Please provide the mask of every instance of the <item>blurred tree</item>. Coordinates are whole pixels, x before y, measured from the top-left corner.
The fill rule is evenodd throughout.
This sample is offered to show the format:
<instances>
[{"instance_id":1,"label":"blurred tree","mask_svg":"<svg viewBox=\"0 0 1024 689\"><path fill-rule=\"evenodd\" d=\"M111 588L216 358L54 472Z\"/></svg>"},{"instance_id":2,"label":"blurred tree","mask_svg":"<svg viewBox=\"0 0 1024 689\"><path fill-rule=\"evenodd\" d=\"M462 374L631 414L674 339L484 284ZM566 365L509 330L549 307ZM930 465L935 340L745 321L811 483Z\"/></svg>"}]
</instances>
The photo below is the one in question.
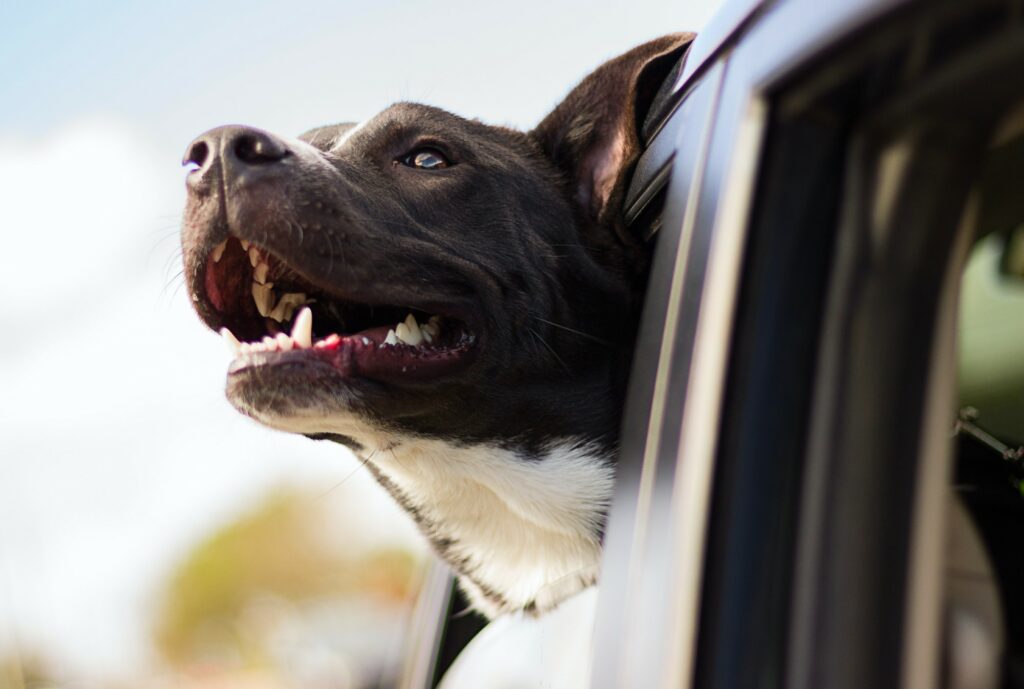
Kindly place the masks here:
<instances>
[{"instance_id":1,"label":"blurred tree","mask_svg":"<svg viewBox=\"0 0 1024 689\"><path fill-rule=\"evenodd\" d=\"M414 592L418 571L416 554L394 547L368 549L364 546L346 548L345 524L339 524L324 500L311 493L295 490L280 490L267 497L255 509L210 536L188 555L171 577L159 606L154 631L154 642L161 656L173 666L194 668L207 665L255 668L273 664L261 628L274 625L271 600L285 605L331 599L370 598L389 608L407 604Z\"/></svg>"},{"instance_id":2,"label":"blurred tree","mask_svg":"<svg viewBox=\"0 0 1024 689\"><path fill-rule=\"evenodd\" d=\"M0 656L0 689L47 689L56 685L48 662L37 654L21 652Z\"/></svg>"}]
</instances>

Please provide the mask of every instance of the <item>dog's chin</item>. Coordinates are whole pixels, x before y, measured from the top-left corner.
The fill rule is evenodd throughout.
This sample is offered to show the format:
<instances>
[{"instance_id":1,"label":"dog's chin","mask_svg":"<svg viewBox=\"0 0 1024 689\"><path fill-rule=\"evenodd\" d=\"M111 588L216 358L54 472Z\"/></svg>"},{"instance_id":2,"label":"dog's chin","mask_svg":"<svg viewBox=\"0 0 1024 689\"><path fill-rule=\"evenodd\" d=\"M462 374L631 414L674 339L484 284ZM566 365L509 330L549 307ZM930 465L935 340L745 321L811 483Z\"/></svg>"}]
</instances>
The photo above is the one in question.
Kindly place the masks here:
<instances>
[{"instance_id":1,"label":"dog's chin","mask_svg":"<svg viewBox=\"0 0 1024 689\"><path fill-rule=\"evenodd\" d=\"M301 379L290 376L285 378L270 370L246 370L229 375L226 387L226 398L240 413L271 429L318 438L329 438L341 442L356 452L379 444L384 430L374 413L368 409L362 395L353 387L300 391Z\"/></svg>"},{"instance_id":2,"label":"dog's chin","mask_svg":"<svg viewBox=\"0 0 1024 689\"><path fill-rule=\"evenodd\" d=\"M351 436L358 445L368 445L366 434L395 427L395 420L420 415L435 406L437 398L442 397L449 381L458 380L460 372L468 366L474 353L472 338L466 338L461 347L439 348L418 348L407 345L382 346L370 341L366 344L361 336L332 338L332 346L276 351L250 352L235 359L230 365L226 385L228 401L242 413L272 428L307 435Z\"/></svg>"}]
</instances>

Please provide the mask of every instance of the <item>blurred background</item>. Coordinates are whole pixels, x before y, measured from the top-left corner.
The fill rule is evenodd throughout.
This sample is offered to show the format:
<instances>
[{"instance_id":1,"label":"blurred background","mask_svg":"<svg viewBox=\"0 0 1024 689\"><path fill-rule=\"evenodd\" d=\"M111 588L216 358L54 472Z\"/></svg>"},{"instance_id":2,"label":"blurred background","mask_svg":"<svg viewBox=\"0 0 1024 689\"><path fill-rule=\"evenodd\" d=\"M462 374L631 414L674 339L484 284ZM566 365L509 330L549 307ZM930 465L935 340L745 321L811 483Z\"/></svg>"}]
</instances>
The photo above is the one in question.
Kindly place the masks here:
<instances>
[{"instance_id":1,"label":"blurred background","mask_svg":"<svg viewBox=\"0 0 1024 689\"><path fill-rule=\"evenodd\" d=\"M362 120L396 100L419 100L495 124L530 128L586 73L604 60L663 32L701 29L719 2L472 2L150 3L5 0L0 5L0 289L7 299L0 308L0 441L0 689L198 687L347 689L391 686L403 656L410 611L429 554L412 526L343 447L267 431L236 414L222 397L228 354L190 311L180 276L177 231L185 193L180 158L192 137L222 123L246 123L291 136L325 123Z\"/></svg>"}]
</instances>

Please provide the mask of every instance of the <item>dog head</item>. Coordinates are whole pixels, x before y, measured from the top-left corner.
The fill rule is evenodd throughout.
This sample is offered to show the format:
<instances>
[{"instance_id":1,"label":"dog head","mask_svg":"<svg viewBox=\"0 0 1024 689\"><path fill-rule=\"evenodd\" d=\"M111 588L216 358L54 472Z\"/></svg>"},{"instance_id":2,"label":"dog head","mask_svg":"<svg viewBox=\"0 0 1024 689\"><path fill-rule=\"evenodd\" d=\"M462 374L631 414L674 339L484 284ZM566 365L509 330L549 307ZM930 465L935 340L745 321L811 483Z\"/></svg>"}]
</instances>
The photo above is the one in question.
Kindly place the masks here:
<instances>
[{"instance_id":1,"label":"dog head","mask_svg":"<svg viewBox=\"0 0 1024 689\"><path fill-rule=\"evenodd\" d=\"M656 89L692 35L673 35L645 44L603 65L585 80L530 133L486 125L425 105L399 102L363 123L320 127L294 139L239 125L214 129L195 139L186 152L188 200L182 230L186 282L196 310L209 327L224 332L236 354L227 379L227 397L238 410L271 427L366 447L395 432L421 437L535 447L556 437L580 437L613 445L647 263L643 247L625 232L619 206L639 151L638 124Z\"/></svg>"}]
</instances>

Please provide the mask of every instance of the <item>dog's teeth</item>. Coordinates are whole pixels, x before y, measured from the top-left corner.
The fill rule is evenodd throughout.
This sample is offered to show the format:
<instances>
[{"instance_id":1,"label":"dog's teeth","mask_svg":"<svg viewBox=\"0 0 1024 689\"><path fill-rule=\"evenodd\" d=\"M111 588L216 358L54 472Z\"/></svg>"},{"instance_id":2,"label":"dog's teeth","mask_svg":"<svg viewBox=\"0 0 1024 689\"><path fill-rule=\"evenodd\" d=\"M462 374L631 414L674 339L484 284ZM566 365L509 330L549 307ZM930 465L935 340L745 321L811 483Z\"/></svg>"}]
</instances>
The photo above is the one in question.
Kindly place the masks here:
<instances>
[{"instance_id":1,"label":"dog's teeth","mask_svg":"<svg viewBox=\"0 0 1024 689\"><path fill-rule=\"evenodd\" d=\"M407 340L408 343L414 345L418 345L422 343L424 339L421 329L415 317L410 312L407 316L405 323L413 339L411 340Z\"/></svg>"},{"instance_id":2,"label":"dog's teeth","mask_svg":"<svg viewBox=\"0 0 1024 689\"><path fill-rule=\"evenodd\" d=\"M404 322L398 324L395 329L396 336L401 341L407 344L415 346L420 344L423 340L422 334L414 316L410 313Z\"/></svg>"},{"instance_id":3,"label":"dog's teeth","mask_svg":"<svg viewBox=\"0 0 1024 689\"><path fill-rule=\"evenodd\" d=\"M227 243L226 239L212 249L211 255L213 262L216 263L220 261L226 249Z\"/></svg>"},{"instance_id":4,"label":"dog's teeth","mask_svg":"<svg viewBox=\"0 0 1024 689\"><path fill-rule=\"evenodd\" d=\"M285 293L280 297L280 301L295 307L306 303L306 297L305 293Z\"/></svg>"},{"instance_id":5,"label":"dog's teeth","mask_svg":"<svg viewBox=\"0 0 1024 689\"><path fill-rule=\"evenodd\" d=\"M305 293L286 293L279 298L277 305L268 316L280 322L285 322L290 320L296 309L307 302Z\"/></svg>"},{"instance_id":6,"label":"dog's teeth","mask_svg":"<svg viewBox=\"0 0 1024 689\"><path fill-rule=\"evenodd\" d=\"M440 335L440 329L438 324L432 320L420 326L421 331L425 340L430 343Z\"/></svg>"},{"instance_id":7,"label":"dog's teeth","mask_svg":"<svg viewBox=\"0 0 1024 689\"><path fill-rule=\"evenodd\" d=\"M248 248L248 253L250 262L253 268L254 268L261 262L261 258L259 250L255 246Z\"/></svg>"},{"instance_id":8,"label":"dog's teeth","mask_svg":"<svg viewBox=\"0 0 1024 689\"><path fill-rule=\"evenodd\" d=\"M252 295L260 315L266 317L271 313L274 307L274 296L272 288L272 283L263 284L252 282Z\"/></svg>"},{"instance_id":9,"label":"dog's teeth","mask_svg":"<svg viewBox=\"0 0 1024 689\"><path fill-rule=\"evenodd\" d=\"M268 264L260 262L255 268L254 273L254 277L257 282L262 283L266 283L268 274L269 268Z\"/></svg>"},{"instance_id":10,"label":"dog's teeth","mask_svg":"<svg viewBox=\"0 0 1024 689\"><path fill-rule=\"evenodd\" d=\"M220 333L228 349L230 355L234 358L240 354L240 347L241 343L239 341L228 328L221 328Z\"/></svg>"},{"instance_id":11,"label":"dog's teeth","mask_svg":"<svg viewBox=\"0 0 1024 689\"><path fill-rule=\"evenodd\" d=\"M312 330L313 316L310 309L307 307L301 310L295 320L291 333L291 338L294 342L296 347L301 348L308 348L312 347Z\"/></svg>"},{"instance_id":12,"label":"dog's teeth","mask_svg":"<svg viewBox=\"0 0 1024 689\"><path fill-rule=\"evenodd\" d=\"M370 339L366 337L362 337L362 344L364 345L368 345L372 344Z\"/></svg>"},{"instance_id":13,"label":"dog's teeth","mask_svg":"<svg viewBox=\"0 0 1024 689\"><path fill-rule=\"evenodd\" d=\"M266 316L280 323L284 322L290 318L289 305L282 300L278 302L274 309Z\"/></svg>"},{"instance_id":14,"label":"dog's teeth","mask_svg":"<svg viewBox=\"0 0 1024 689\"><path fill-rule=\"evenodd\" d=\"M294 343L290 337L284 333L278 333L276 337L277 346L282 351L289 351L293 349Z\"/></svg>"},{"instance_id":15,"label":"dog's teeth","mask_svg":"<svg viewBox=\"0 0 1024 689\"><path fill-rule=\"evenodd\" d=\"M244 251L248 251L248 250L251 245L249 241L242 239L240 241L242 247Z\"/></svg>"},{"instance_id":16,"label":"dog's teeth","mask_svg":"<svg viewBox=\"0 0 1024 689\"><path fill-rule=\"evenodd\" d=\"M410 312L404 322L411 331L415 333L420 331L420 327L416 319Z\"/></svg>"},{"instance_id":17,"label":"dog's teeth","mask_svg":"<svg viewBox=\"0 0 1024 689\"><path fill-rule=\"evenodd\" d=\"M268 349L272 349L276 348L277 342L276 338L269 336L265 336L262 340L263 345Z\"/></svg>"},{"instance_id":18,"label":"dog's teeth","mask_svg":"<svg viewBox=\"0 0 1024 689\"><path fill-rule=\"evenodd\" d=\"M398 344L399 341L395 329L389 330L386 338L383 344L389 345L393 345Z\"/></svg>"}]
</instances>

